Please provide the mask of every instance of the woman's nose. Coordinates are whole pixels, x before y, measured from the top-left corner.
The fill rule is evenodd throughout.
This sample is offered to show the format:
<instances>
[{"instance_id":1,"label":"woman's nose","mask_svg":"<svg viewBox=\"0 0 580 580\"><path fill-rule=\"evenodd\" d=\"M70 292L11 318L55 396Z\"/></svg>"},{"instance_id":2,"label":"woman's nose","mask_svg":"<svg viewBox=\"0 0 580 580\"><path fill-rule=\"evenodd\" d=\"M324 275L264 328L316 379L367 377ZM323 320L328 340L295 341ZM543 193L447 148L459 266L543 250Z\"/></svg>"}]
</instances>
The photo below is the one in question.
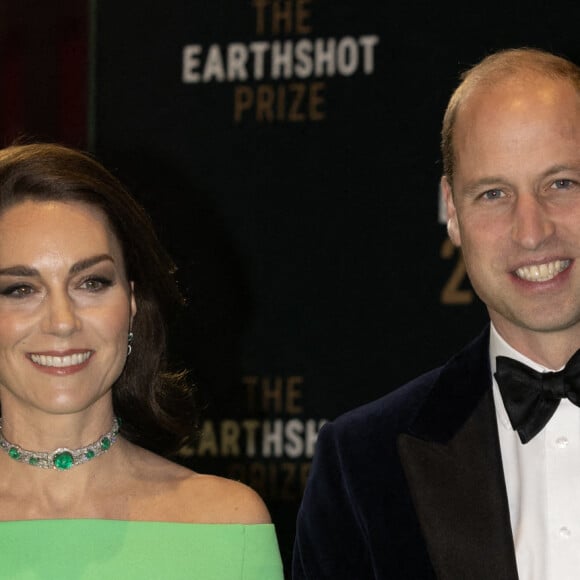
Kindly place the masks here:
<instances>
[{"instance_id":1,"label":"woman's nose","mask_svg":"<svg viewBox=\"0 0 580 580\"><path fill-rule=\"evenodd\" d=\"M61 336L67 336L80 328L80 321L77 315L74 303L70 297L64 292L56 292L48 295L46 299L46 314L44 318L44 331L53 334Z\"/></svg>"}]
</instances>

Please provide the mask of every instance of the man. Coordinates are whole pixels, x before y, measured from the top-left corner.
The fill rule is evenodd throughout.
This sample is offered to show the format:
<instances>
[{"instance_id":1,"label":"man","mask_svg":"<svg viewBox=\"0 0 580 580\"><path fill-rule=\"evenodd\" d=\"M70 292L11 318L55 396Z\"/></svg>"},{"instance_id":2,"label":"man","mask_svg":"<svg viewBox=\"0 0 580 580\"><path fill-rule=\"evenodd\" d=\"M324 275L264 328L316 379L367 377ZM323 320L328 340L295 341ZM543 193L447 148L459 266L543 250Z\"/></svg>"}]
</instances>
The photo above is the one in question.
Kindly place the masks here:
<instances>
[{"instance_id":1,"label":"man","mask_svg":"<svg viewBox=\"0 0 580 580\"><path fill-rule=\"evenodd\" d=\"M471 283L488 310L490 323L480 336L445 364L376 401L345 414L321 429L311 472L298 517L293 563L293 580L312 579L568 580L580 578L580 407L580 394L575 394L572 375L580 375L580 355L570 362L570 376L559 373L580 346L580 69L565 59L534 49L510 49L492 54L465 74L449 103L442 128L443 175L441 184L447 209L449 237L462 251ZM508 394L510 376L515 378L515 394Z\"/></svg>"}]
</instances>

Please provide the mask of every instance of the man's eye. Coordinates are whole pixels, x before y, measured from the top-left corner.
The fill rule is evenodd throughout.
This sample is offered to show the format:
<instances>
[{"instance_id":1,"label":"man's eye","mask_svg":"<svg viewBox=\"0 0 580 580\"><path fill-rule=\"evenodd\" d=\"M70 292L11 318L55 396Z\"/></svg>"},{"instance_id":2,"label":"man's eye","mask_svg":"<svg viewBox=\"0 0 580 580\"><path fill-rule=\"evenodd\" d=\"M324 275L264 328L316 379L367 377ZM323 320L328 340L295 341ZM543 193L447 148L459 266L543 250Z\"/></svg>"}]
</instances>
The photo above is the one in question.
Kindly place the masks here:
<instances>
[{"instance_id":1,"label":"man's eye","mask_svg":"<svg viewBox=\"0 0 580 580\"><path fill-rule=\"evenodd\" d=\"M502 190L497 189L493 189L487 191L482 194L482 197L489 200L492 200L500 198L504 195L503 194Z\"/></svg>"},{"instance_id":2,"label":"man's eye","mask_svg":"<svg viewBox=\"0 0 580 580\"><path fill-rule=\"evenodd\" d=\"M556 189L567 189L571 187L574 183L572 180L568 179L559 179L555 181L554 180L553 187Z\"/></svg>"}]
</instances>

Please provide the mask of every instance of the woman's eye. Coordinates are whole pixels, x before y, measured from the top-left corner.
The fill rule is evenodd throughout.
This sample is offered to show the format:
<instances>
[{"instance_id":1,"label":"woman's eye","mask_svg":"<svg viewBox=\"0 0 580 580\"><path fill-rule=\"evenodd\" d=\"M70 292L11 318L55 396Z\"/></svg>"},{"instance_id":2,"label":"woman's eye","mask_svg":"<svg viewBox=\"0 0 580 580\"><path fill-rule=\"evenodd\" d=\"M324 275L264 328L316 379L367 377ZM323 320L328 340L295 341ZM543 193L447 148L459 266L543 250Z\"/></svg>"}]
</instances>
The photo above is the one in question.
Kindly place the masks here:
<instances>
[{"instance_id":1,"label":"woman's eye","mask_svg":"<svg viewBox=\"0 0 580 580\"><path fill-rule=\"evenodd\" d=\"M80 288L88 290L92 292L97 292L104 289L109 287L112 285L112 281L107 278L99 277L92 277L87 279L86 279L81 283Z\"/></svg>"},{"instance_id":2,"label":"woman's eye","mask_svg":"<svg viewBox=\"0 0 580 580\"><path fill-rule=\"evenodd\" d=\"M34 293L34 289L28 285L17 284L19 285L11 285L5 288L0 290L0 295L4 296L16 298L23 298L28 296Z\"/></svg>"}]
</instances>

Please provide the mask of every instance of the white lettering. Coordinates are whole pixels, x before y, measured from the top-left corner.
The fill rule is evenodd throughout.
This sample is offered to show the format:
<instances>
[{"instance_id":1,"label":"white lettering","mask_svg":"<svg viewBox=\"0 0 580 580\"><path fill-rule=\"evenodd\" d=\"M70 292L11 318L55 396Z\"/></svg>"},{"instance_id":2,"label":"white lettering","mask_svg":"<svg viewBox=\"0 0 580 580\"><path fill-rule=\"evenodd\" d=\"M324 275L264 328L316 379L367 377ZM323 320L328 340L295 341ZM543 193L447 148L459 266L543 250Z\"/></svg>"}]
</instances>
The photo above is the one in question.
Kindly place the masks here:
<instances>
[{"instance_id":1,"label":"white lettering","mask_svg":"<svg viewBox=\"0 0 580 580\"><path fill-rule=\"evenodd\" d=\"M306 422L305 449L305 456L309 458L313 458L315 446L319 430L327 421L323 419L319 421L317 425L315 420L311 419Z\"/></svg>"},{"instance_id":2,"label":"white lettering","mask_svg":"<svg viewBox=\"0 0 580 580\"><path fill-rule=\"evenodd\" d=\"M312 75L313 71L313 59L312 57L313 45L311 41L307 39L300 39L295 46L295 56L296 60L295 73L298 78L306 78Z\"/></svg>"},{"instance_id":3,"label":"white lettering","mask_svg":"<svg viewBox=\"0 0 580 580\"><path fill-rule=\"evenodd\" d=\"M351 37L343 37L339 43L337 49L337 67L340 74L344 76L350 76L356 72L359 62L359 54L358 45L355 39Z\"/></svg>"},{"instance_id":4,"label":"white lettering","mask_svg":"<svg viewBox=\"0 0 580 580\"><path fill-rule=\"evenodd\" d=\"M263 79L264 75L264 55L268 52L269 48L269 43L264 41L259 42L252 42L250 45L250 50L253 55L253 63L254 79L259 80Z\"/></svg>"},{"instance_id":5,"label":"white lettering","mask_svg":"<svg viewBox=\"0 0 580 580\"><path fill-rule=\"evenodd\" d=\"M239 43L233 43L227 46L227 77L228 81L233 81L238 80L243 81L247 80L248 76L246 65L248 60L248 50L245 44Z\"/></svg>"},{"instance_id":6,"label":"white lettering","mask_svg":"<svg viewBox=\"0 0 580 580\"><path fill-rule=\"evenodd\" d=\"M201 63L198 57L202 51L201 45L188 45L183 48L182 63L182 83L197 83L200 79L200 74L196 70Z\"/></svg>"},{"instance_id":7,"label":"white lettering","mask_svg":"<svg viewBox=\"0 0 580 580\"><path fill-rule=\"evenodd\" d=\"M283 43L279 41L273 41L271 48L271 76L273 79L277 79L281 76L284 78L290 78L292 74L293 54L292 47L292 41L288 40Z\"/></svg>"},{"instance_id":8,"label":"white lettering","mask_svg":"<svg viewBox=\"0 0 580 580\"><path fill-rule=\"evenodd\" d=\"M299 78L303 79L311 77L332 77L338 74L345 77L351 76L361 70L366 74L373 74L375 67L375 48L379 42L378 35L365 35L358 37L346 36L339 39L331 38L302 39L269 42L265 41L254 41L247 44L238 42L231 43L222 48L219 44L210 44L205 54L203 45L191 44L183 47L181 76L183 83L237 82L251 80Z\"/></svg>"},{"instance_id":9,"label":"white lettering","mask_svg":"<svg viewBox=\"0 0 580 580\"><path fill-rule=\"evenodd\" d=\"M203 82L207 83L212 80L221 81L225 80L225 74L223 60L219 44L212 44L209 48L203 72Z\"/></svg>"},{"instance_id":10,"label":"white lettering","mask_svg":"<svg viewBox=\"0 0 580 580\"><path fill-rule=\"evenodd\" d=\"M305 421L297 418L293 418L286 421L280 419L260 421L256 419L246 419L241 421L226 419L216 422L209 420L204 421L201 428L201 433L196 448L191 450L191 455L217 457L241 456L254 457L259 456L258 449L261 445L261 456L265 458L275 457L280 458L285 456L292 459L296 459L302 457L312 459L319 429L326 423L326 419L309 419Z\"/></svg>"},{"instance_id":11,"label":"white lettering","mask_svg":"<svg viewBox=\"0 0 580 580\"><path fill-rule=\"evenodd\" d=\"M283 445L282 432L282 421L278 419L272 422L266 420L263 425L262 448L262 453L263 457L280 457L282 454Z\"/></svg>"},{"instance_id":12,"label":"white lettering","mask_svg":"<svg viewBox=\"0 0 580 580\"><path fill-rule=\"evenodd\" d=\"M335 73L335 60L334 58L336 46L336 40L331 38L326 41L323 39L316 39L315 44L315 75L318 77L325 76L332 77Z\"/></svg>"},{"instance_id":13,"label":"white lettering","mask_svg":"<svg viewBox=\"0 0 580 580\"><path fill-rule=\"evenodd\" d=\"M361 36L359 40L360 45L363 47L363 70L365 74L370 74L374 72L374 47L379 43L379 37L375 35L369 35L367 36Z\"/></svg>"},{"instance_id":14,"label":"white lettering","mask_svg":"<svg viewBox=\"0 0 580 580\"><path fill-rule=\"evenodd\" d=\"M285 434L286 442L284 448L285 453L287 457L294 458L300 457L303 453L304 449L304 443L302 435L304 431L304 425L299 419L291 419L286 423L285 430Z\"/></svg>"}]
</instances>

